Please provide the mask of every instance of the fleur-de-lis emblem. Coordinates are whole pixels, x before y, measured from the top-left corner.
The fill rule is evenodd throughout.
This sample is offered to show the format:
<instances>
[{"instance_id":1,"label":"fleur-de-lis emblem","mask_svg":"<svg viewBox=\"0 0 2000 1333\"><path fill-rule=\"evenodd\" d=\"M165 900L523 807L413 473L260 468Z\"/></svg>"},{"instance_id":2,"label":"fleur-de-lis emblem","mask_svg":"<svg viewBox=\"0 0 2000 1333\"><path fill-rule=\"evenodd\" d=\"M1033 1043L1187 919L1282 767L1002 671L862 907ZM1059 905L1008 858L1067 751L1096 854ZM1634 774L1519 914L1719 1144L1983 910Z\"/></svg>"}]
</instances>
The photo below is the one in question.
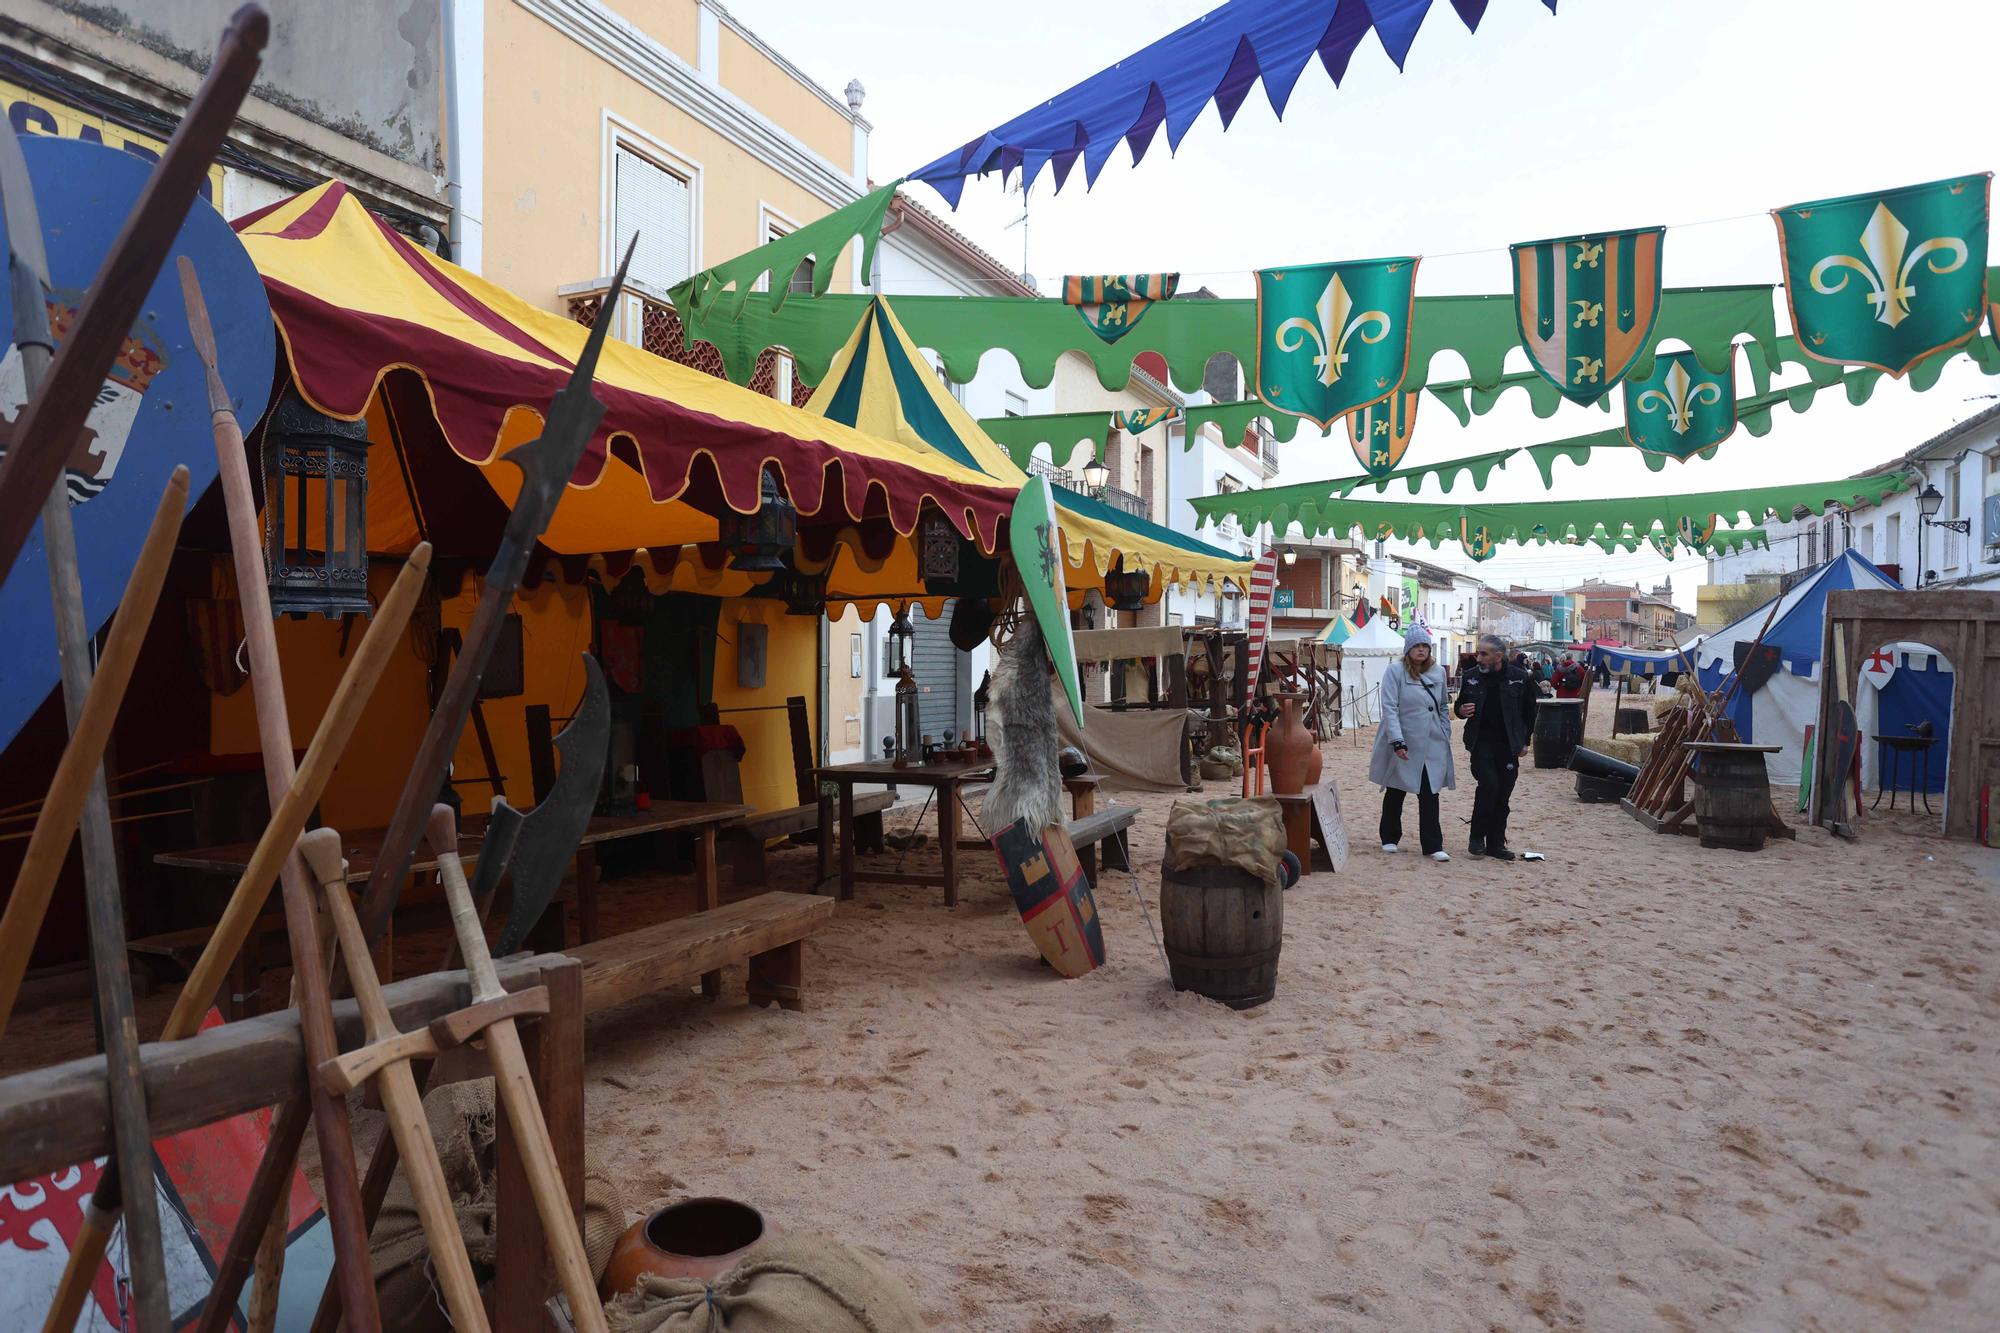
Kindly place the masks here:
<instances>
[{"instance_id":1,"label":"fleur-de-lis emblem","mask_svg":"<svg viewBox=\"0 0 2000 1333\"><path fill-rule=\"evenodd\" d=\"M1574 242L1577 252L1572 265L1573 270L1579 270L1585 267L1597 268L1604 249L1603 242L1593 243L1586 241Z\"/></svg>"},{"instance_id":2,"label":"fleur-de-lis emblem","mask_svg":"<svg viewBox=\"0 0 2000 1333\"><path fill-rule=\"evenodd\" d=\"M1943 276L1964 266L1970 253L1965 240L1950 236L1932 237L1911 248L1909 231L1884 203L1878 203L1860 237L1864 258L1839 253L1820 259L1809 272L1810 285L1818 294L1833 295L1845 289L1850 281L1844 269L1860 275L1871 287L1865 299L1874 307L1876 321L1893 328L1908 316L1917 291L1911 277L1920 262L1927 260L1930 273Z\"/></svg>"},{"instance_id":3,"label":"fleur-de-lis emblem","mask_svg":"<svg viewBox=\"0 0 2000 1333\"><path fill-rule=\"evenodd\" d=\"M1353 301L1337 271L1314 306L1317 323L1302 317L1290 317L1277 327L1274 337L1279 352L1302 351L1309 337L1316 350L1312 358L1320 384L1329 387L1336 383L1350 354L1346 351L1349 342L1358 337L1363 344L1378 344L1388 336L1391 326L1388 314L1377 309L1354 313Z\"/></svg>"},{"instance_id":4,"label":"fleur-de-lis emblem","mask_svg":"<svg viewBox=\"0 0 2000 1333\"><path fill-rule=\"evenodd\" d=\"M1572 380L1573 383L1598 382L1603 365L1603 358L1580 355L1570 358L1578 364Z\"/></svg>"},{"instance_id":5,"label":"fleur-de-lis emblem","mask_svg":"<svg viewBox=\"0 0 2000 1333\"><path fill-rule=\"evenodd\" d=\"M1586 325L1597 328L1603 309L1603 302L1592 302L1586 299L1579 299L1572 302L1577 309L1572 328L1580 328Z\"/></svg>"},{"instance_id":6,"label":"fleur-de-lis emblem","mask_svg":"<svg viewBox=\"0 0 2000 1333\"><path fill-rule=\"evenodd\" d=\"M1663 407L1668 413L1670 429L1683 436L1692 427L1692 410L1700 403L1719 404L1722 400L1721 388L1712 381L1695 382L1688 374L1682 362L1674 359L1664 377L1665 393L1658 389L1648 389L1638 395L1635 405L1642 411L1653 411Z\"/></svg>"}]
</instances>

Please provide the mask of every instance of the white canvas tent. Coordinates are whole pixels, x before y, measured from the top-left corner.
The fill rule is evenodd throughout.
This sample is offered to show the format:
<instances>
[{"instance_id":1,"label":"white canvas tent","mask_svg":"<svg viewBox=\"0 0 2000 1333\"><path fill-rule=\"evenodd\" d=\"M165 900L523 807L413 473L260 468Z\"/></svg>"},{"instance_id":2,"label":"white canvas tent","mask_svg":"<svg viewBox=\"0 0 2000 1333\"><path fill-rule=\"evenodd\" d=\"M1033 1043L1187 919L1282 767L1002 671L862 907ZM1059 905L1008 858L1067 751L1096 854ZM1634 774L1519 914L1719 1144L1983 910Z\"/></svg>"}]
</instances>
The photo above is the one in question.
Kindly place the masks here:
<instances>
[{"instance_id":1,"label":"white canvas tent","mask_svg":"<svg viewBox=\"0 0 2000 1333\"><path fill-rule=\"evenodd\" d=\"M1340 645L1342 652L1343 717L1350 725L1368 725L1378 720L1379 686L1388 669L1400 658L1404 648L1403 635L1383 616L1375 616L1354 632Z\"/></svg>"},{"instance_id":2,"label":"white canvas tent","mask_svg":"<svg viewBox=\"0 0 2000 1333\"><path fill-rule=\"evenodd\" d=\"M1778 651L1780 662L1768 682L1749 697L1739 690L1727 710L1744 742L1780 745L1780 752L1767 756L1767 771L1772 783L1798 785L1802 772L1806 728L1814 725L1818 714L1827 593L1854 588L1896 590L1900 587L1861 555L1848 551L1825 564L1780 597L1774 618L1769 601L1735 623L1705 638L1694 651L1699 678L1705 690L1719 689L1765 629L1763 644Z\"/></svg>"}]
</instances>

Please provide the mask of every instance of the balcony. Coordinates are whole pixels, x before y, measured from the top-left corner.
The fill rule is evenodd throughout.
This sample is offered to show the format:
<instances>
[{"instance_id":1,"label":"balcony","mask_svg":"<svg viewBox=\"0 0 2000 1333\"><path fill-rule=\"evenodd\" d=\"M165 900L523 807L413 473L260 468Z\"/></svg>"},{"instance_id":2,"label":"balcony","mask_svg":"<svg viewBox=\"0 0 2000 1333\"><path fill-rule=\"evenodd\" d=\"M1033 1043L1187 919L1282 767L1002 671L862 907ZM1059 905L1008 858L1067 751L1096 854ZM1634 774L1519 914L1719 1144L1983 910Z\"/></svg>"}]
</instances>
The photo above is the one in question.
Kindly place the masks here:
<instances>
[{"instance_id":1,"label":"balcony","mask_svg":"<svg viewBox=\"0 0 2000 1333\"><path fill-rule=\"evenodd\" d=\"M1107 485L1096 492L1096 497L1115 509L1142 519L1150 519L1150 506L1146 499L1116 486Z\"/></svg>"},{"instance_id":2,"label":"balcony","mask_svg":"<svg viewBox=\"0 0 2000 1333\"><path fill-rule=\"evenodd\" d=\"M1027 470L1030 475L1045 477L1053 484L1074 490L1076 485L1069 470L1057 467L1040 457L1033 457L1028 461Z\"/></svg>"}]
</instances>

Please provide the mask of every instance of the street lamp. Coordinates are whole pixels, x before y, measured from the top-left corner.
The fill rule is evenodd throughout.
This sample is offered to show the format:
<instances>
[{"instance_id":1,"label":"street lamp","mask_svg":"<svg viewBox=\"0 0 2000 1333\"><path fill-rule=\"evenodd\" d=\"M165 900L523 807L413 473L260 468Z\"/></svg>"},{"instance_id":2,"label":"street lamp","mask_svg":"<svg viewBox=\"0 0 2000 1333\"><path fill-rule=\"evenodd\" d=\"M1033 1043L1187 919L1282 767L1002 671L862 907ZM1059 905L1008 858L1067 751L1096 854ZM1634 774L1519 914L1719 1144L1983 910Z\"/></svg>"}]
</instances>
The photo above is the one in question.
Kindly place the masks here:
<instances>
[{"instance_id":1,"label":"street lamp","mask_svg":"<svg viewBox=\"0 0 2000 1333\"><path fill-rule=\"evenodd\" d=\"M1296 550L1287 548L1282 553L1282 560L1285 565L1295 565L1298 557Z\"/></svg>"},{"instance_id":2,"label":"street lamp","mask_svg":"<svg viewBox=\"0 0 2000 1333\"><path fill-rule=\"evenodd\" d=\"M1970 534L1970 519L1939 520L1935 517L1941 509L1944 497L1933 484L1927 483L1917 497L1920 519L1918 536L1919 556L1918 562L1919 574L1918 586L1935 581L1937 572L1925 568L1923 552L1923 530L1927 527L1939 527L1964 535Z\"/></svg>"},{"instance_id":3,"label":"street lamp","mask_svg":"<svg viewBox=\"0 0 2000 1333\"><path fill-rule=\"evenodd\" d=\"M1102 490L1108 484L1108 471L1100 451L1082 468L1082 476L1086 488L1094 492Z\"/></svg>"}]
</instances>

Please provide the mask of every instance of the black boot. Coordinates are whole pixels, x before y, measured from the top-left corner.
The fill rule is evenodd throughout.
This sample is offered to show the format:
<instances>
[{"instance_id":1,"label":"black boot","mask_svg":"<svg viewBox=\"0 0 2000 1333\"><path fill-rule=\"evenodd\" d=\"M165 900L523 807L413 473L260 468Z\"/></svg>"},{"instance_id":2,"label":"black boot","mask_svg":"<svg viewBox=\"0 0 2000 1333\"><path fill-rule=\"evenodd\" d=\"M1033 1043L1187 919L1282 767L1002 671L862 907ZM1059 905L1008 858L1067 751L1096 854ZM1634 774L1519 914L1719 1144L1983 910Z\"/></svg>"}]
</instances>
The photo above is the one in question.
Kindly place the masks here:
<instances>
[{"instance_id":1,"label":"black boot","mask_svg":"<svg viewBox=\"0 0 2000 1333\"><path fill-rule=\"evenodd\" d=\"M1512 861L1517 859L1517 854L1503 845L1495 845L1487 846L1483 854L1489 858L1504 861Z\"/></svg>"},{"instance_id":2,"label":"black boot","mask_svg":"<svg viewBox=\"0 0 2000 1333\"><path fill-rule=\"evenodd\" d=\"M1468 854L1474 857L1485 855L1485 841L1483 837L1476 835L1470 837L1468 848Z\"/></svg>"}]
</instances>

